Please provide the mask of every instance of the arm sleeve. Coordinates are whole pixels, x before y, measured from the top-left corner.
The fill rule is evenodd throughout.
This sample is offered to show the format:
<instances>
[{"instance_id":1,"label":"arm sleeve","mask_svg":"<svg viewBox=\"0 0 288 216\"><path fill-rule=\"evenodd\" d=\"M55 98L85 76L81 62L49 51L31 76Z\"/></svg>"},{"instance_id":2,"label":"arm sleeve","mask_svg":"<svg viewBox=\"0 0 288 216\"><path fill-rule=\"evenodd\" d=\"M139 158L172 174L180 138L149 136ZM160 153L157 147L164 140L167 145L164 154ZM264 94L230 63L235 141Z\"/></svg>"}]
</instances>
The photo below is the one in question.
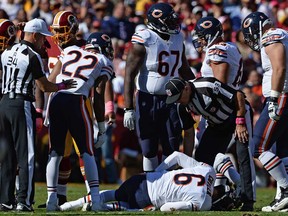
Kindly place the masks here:
<instances>
[{"instance_id":1,"label":"arm sleeve","mask_svg":"<svg viewBox=\"0 0 288 216\"><path fill-rule=\"evenodd\" d=\"M181 201L177 202L171 202L165 203L165 204L161 206L160 211L166 211L164 212L175 211L183 210L190 211L196 211L200 208L195 207L198 205L196 205L191 202L188 202Z\"/></svg>"},{"instance_id":2,"label":"arm sleeve","mask_svg":"<svg viewBox=\"0 0 288 216\"><path fill-rule=\"evenodd\" d=\"M194 167L198 165L201 165L201 163L200 163L191 157L188 156L183 153L175 151L164 160L155 170L156 172L160 172L165 170L177 164L183 168L189 168Z\"/></svg>"}]
</instances>

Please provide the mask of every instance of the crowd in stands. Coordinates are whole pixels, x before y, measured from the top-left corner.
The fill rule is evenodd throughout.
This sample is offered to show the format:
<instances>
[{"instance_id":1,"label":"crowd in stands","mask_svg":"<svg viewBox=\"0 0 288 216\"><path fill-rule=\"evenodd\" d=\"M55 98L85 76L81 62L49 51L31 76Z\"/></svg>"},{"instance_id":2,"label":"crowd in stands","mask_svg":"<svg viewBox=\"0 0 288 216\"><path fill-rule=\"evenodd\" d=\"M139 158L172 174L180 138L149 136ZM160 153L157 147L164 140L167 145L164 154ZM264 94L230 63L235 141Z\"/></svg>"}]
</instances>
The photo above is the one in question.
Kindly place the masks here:
<instances>
[{"instance_id":1,"label":"crowd in stands","mask_svg":"<svg viewBox=\"0 0 288 216\"><path fill-rule=\"evenodd\" d=\"M108 34L112 39L115 52L114 67L115 67L116 77L113 81L115 97L116 110L116 121L114 125L110 136L113 147L113 155L111 159L117 168L117 175L113 172L109 171L106 163L97 163L103 168L100 174L102 182L111 183L116 183L124 180L130 176L141 171L142 161L140 149L135 132L123 127L124 101L123 97L125 65L125 60L131 44L130 40L136 29L145 28L145 13L149 7L155 0L35 0L1 0L0 5L0 19L3 18L9 19L15 23L26 22L34 18L40 18L45 20L48 25L51 25L54 15L61 10L69 10L76 14L79 21L79 31L76 36L80 39L86 39L91 32L101 31ZM261 89L261 82L263 71L261 67L260 57L259 53L252 51L244 42L243 36L240 30L242 20L250 13L256 11L261 11L271 18L277 26L284 29L288 29L288 2L283 0L184 0L165 0L174 6L175 11L179 14L182 22L182 32L185 39L186 51L186 55L190 65L197 76L201 76L201 63L203 59L194 48L192 42L191 34L197 21L204 16L213 16L221 21L223 26L225 41L231 41L236 43L243 58L243 66L244 76L241 83L242 89L253 108L254 112L254 123L255 123L261 111L263 101ZM38 149L37 168L38 170L36 178L40 181L45 181L45 169L47 161L48 142L47 129L44 127L38 138ZM81 179L81 174L77 175L78 170L78 165L76 165L75 174L71 176L71 181L76 181ZM271 185L271 180L267 180L264 186ZM109 178L110 173L114 174L114 178ZM98 152L98 159L102 153ZM75 157L75 163L77 163L76 155ZM261 171L261 166L257 168Z\"/></svg>"}]
</instances>

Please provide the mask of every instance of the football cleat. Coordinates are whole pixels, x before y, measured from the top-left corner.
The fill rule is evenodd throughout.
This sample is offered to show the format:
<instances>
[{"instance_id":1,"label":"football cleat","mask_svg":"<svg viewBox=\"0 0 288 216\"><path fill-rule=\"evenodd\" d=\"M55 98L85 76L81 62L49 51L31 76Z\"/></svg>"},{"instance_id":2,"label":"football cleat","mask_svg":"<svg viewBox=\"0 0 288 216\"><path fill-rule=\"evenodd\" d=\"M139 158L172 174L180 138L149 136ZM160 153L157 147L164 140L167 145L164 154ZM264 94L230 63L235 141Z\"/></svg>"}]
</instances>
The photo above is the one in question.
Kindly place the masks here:
<instances>
[{"instance_id":1,"label":"football cleat","mask_svg":"<svg viewBox=\"0 0 288 216\"><path fill-rule=\"evenodd\" d=\"M280 188L281 192L281 196L279 200L271 207L272 209L272 211L279 211L285 209L287 209L288 207L288 188L285 188L285 189L281 187Z\"/></svg>"}]
</instances>

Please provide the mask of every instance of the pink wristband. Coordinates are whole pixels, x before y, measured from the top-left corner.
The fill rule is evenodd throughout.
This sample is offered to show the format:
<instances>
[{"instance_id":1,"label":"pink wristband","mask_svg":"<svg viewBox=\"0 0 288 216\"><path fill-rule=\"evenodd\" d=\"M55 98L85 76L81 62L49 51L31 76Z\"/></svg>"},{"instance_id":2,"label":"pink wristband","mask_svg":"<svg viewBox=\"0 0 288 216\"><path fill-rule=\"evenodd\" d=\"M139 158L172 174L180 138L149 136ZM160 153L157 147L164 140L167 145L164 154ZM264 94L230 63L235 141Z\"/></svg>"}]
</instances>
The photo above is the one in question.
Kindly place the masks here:
<instances>
[{"instance_id":1,"label":"pink wristband","mask_svg":"<svg viewBox=\"0 0 288 216\"><path fill-rule=\"evenodd\" d=\"M245 118L243 117L237 117L235 122L237 126L238 125L242 125L246 123Z\"/></svg>"},{"instance_id":2,"label":"pink wristband","mask_svg":"<svg viewBox=\"0 0 288 216\"><path fill-rule=\"evenodd\" d=\"M114 105L113 101L109 101L105 103L105 114L106 116L109 112L110 113L114 112Z\"/></svg>"},{"instance_id":3,"label":"pink wristband","mask_svg":"<svg viewBox=\"0 0 288 216\"><path fill-rule=\"evenodd\" d=\"M58 88L58 92L60 90L66 89L66 85L63 83L60 83L56 84Z\"/></svg>"},{"instance_id":4,"label":"pink wristband","mask_svg":"<svg viewBox=\"0 0 288 216\"><path fill-rule=\"evenodd\" d=\"M41 113L43 113L43 109L39 108L36 108L36 112L39 113L43 114Z\"/></svg>"}]
</instances>

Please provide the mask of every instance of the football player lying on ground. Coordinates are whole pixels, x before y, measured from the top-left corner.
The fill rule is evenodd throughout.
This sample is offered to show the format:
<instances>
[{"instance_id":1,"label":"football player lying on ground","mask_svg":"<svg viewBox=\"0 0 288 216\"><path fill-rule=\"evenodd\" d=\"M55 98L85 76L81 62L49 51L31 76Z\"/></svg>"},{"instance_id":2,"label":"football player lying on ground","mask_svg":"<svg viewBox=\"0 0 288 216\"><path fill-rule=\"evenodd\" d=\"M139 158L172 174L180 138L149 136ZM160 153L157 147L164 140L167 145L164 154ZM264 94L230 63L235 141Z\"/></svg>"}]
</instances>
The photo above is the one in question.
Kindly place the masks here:
<instances>
[{"instance_id":1,"label":"football player lying on ground","mask_svg":"<svg viewBox=\"0 0 288 216\"><path fill-rule=\"evenodd\" d=\"M114 211L119 211L123 210L132 211L149 211L153 210L168 211L182 210L189 211L207 211L212 209L217 210L230 210L234 207L233 200L229 193L231 191L222 185L214 188L214 184L216 176L215 171L212 166L199 162L192 158L180 152L175 152L169 156L156 168L155 172L145 173L135 175L127 180L116 190L106 190L100 192L101 201L106 204L107 210ZM89 200L89 195L74 201L67 202L60 206L62 211L78 209L85 205ZM182 169L172 170L170 168L176 168L180 166ZM213 208L212 205L212 193L213 195ZM85 211L90 209L81 209ZM223 163L223 160L218 162ZM215 167L220 166L215 164ZM223 158L226 156L220 156ZM111 203L113 201L119 201Z\"/></svg>"}]
</instances>

